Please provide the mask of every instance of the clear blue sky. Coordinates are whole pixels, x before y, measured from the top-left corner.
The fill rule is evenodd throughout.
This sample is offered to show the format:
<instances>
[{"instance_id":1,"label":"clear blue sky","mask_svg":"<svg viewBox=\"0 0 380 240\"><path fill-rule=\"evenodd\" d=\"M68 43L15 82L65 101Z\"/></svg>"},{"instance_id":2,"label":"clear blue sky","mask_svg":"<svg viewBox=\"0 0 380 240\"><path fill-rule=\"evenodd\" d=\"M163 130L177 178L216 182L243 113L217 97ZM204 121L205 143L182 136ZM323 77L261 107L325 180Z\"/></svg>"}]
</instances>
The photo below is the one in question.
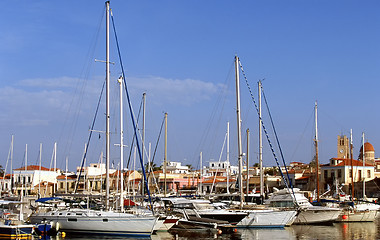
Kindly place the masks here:
<instances>
[{"instance_id":1,"label":"clear blue sky","mask_svg":"<svg viewBox=\"0 0 380 240\"><path fill-rule=\"evenodd\" d=\"M319 108L320 160L323 164L336 155L337 134L348 134L352 127L354 135L354 155L358 155L363 130L375 149L380 149L378 90L380 74L380 3L376 1L208 1L111 1L129 88L132 98L134 110L137 115L143 91L147 93L146 130L146 141L152 143L152 153L156 143L164 112L168 112L168 159L199 167L198 156L202 150L204 164L211 159L218 160L222 148L227 121L230 121L231 135L230 141L231 163L236 164L236 125L233 62L236 53L240 58L256 96L257 80L264 79L263 84L287 163L293 161L310 162L313 157L313 101L318 100ZM79 165L104 77L104 63L94 62L94 58L104 60L104 25L102 21L104 1L31 1L19 0L3 3L0 18L0 164L5 166L12 133L15 137L14 156L14 168L21 167L26 144L28 144L28 164L38 164L39 143L43 143L42 165L49 168L54 142L58 141L58 167L64 169L67 155L71 171ZM257 116L243 81L241 85L242 98L243 131L249 127L251 132L250 162L257 162ZM104 139L97 133L90 147L88 162L97 163ZM118 92L116 82L113 87L112 131L118 131ZM163 158L163 134L154 161L159 166ZM275 164L265 142L264 165L270 166ZM104 108L101 108L96 130L104 130ZM131 138L131 124L126 127L125 143L130 146ZM115 82L121 71L116 65L110 70ZM112 160L118 162L118 148L112 147ZM118 136L113 133L112 144L117 143ZM111 59L118 63L114 50ZM270 125L266 116L263 123ZM129 147L124 152L129 155ZM124 117L130 122L128 114Z\"/></svg>"}]
</instances>

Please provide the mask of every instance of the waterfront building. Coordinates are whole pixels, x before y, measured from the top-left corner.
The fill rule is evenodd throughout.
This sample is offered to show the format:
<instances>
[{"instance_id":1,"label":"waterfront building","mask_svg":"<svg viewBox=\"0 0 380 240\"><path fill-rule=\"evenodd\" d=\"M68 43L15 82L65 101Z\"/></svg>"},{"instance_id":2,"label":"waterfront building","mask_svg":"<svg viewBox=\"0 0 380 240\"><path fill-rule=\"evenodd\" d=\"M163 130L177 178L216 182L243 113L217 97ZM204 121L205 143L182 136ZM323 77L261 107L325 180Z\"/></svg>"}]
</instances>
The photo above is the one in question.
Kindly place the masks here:
<instances>
[{"instance_id":1,"label":"waterfront building","mask_svg":"<svg viewBox=\"0 0 380 240\"><path fill-rule=\"evenodd\" d=\"M84 167L82 169L82 174L88 176L88 177L93 176L97 176L101 175L106 174L106 167L104 163L90 163L90 166ZM117 170L113 169L109 169L109 174L111 174L115 172ZM78 174L81 170L81 168L79 167L77 167L77 172Z\"/></svg>"},{"instance_id":2,"label":"waterfront building","mask_svg":"<svg viewBox=\"0 0 380 240\"><path fill-rule=\"evenodd\" d=\"M41 196L47 194L46 186L49 185L48 183L52 183L53 185L57 183L57 176L60 175L60 170L51 168L51 169L42 166L32 165L28 165L30 166L18 168L13 170L13 192L17 195L19 195L23 189L24 195L33 195L38 194ZM45 186L45 189L42 188L42 186ZM47 183L45 185L43 183Z\"/></svg>"},{"instance_id":3,"label":"waterfront building","mask_svg":"<svg viewBox=\"0 0 380 240\"><path fill-rule=\"evenodd\" d=\"M331 158L330 163L321 166L321 185L325 191L330 187L334 186L338 183L338 186L344 186L344 192L348 193L352 182L362 182L363 178L367 181L369 181L375 178L374 170L375 170L374 166L370 164L365 163L363 167L363 162L353 159L351 164L351 159L341 158Z\"/></svg>"},{"instance_id":4,"label":"waterfront building","mask_svg":"<svg viewBox=\"0 0 380 240\"><path fill-rule=\"evenodd\" d=\"M11 175L9 174L4 175L6 176L1 176L0 179L0 187L1 195L6 193L10 193L11 191Z\"/></svg>"}]
</instances>

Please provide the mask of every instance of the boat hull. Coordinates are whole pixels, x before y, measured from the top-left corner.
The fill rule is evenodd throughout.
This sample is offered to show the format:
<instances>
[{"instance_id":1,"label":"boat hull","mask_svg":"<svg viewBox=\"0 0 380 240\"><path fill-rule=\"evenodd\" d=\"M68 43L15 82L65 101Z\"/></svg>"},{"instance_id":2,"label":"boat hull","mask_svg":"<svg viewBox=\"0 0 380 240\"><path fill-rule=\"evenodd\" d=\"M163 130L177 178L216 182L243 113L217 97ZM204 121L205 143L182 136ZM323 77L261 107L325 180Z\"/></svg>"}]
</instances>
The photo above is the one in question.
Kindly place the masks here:
<instances>
[{"instance_id":1,"label":"boat hull","mask_svg":"<svg viewBox=\"0 0 380 240\"><path fill-rule=\"evenodd\" d=\"M238 223L248 215L247 213L243 212L234 211L222 210L214 210L210 211L197 211L200 217L205 218L218 220L222 221L226 221L230 223L231 224L236 224Z\"/></svg>"},{"instance_id":2,"label":"boat hull","mask_svg":"<svg viewBox=\"0 0 380 240\"><path fill-rule=\"evenodd\" d=\"M90 212L84 211L78 212L72 211L54 211L56 212L43 213L32 215L29 220L33 223L39 223L43 221L47 221L51 222L53 227L58 231L62 231L70 233L85 234L110 235L121 235L144 236L149 236L152 234L154 225L156 224L157 218L153 216L145 216L121 213L105 212L97 211L99 212Z\"/></svg>"},{"instance_id":3,"label":"boat hull","mask_svg":"<svg viewBox=\"0 0 380 240\"><path fill-rule=\"evenodd\" d=\"M337 222L373 222L376 218L378 215L378 211L374 210L361 211L349 210L344 210L340 216L337 220Z\"/></svg>"},{"instance_id":4,"label":"boat hull","mask_svg":"<svg viewBox=\"0 0 380 240\"><path fill-rule=\"evenodd\" d=\"M294 222L294 224L331 224L337 220L342 212L342 210L337 208L315 207L309 207L311 208L302 209L298 215Z\"/></svg>"},{"instance_id":5,"label":"boat hull","mask_svg":"<svg viewBox=\"0 0 380 240\"><path fill-rule=\"evenodd\" d=\"M292 224L297 214L297 211L282 211L262 210L253 210L248 212L248 216L241 220L235 227L248 228L283 228Z\"/></svg>"},{"instance_id":6,"label":"boat hull","mask_svg":"<svg viewBox=\"0 0 380 240\"><path fill-rule=\"evenodd\" d=\"M0 239L29 239L31 238L34 226L32 225L0 225Z\"/></svg>"}]
</instances>

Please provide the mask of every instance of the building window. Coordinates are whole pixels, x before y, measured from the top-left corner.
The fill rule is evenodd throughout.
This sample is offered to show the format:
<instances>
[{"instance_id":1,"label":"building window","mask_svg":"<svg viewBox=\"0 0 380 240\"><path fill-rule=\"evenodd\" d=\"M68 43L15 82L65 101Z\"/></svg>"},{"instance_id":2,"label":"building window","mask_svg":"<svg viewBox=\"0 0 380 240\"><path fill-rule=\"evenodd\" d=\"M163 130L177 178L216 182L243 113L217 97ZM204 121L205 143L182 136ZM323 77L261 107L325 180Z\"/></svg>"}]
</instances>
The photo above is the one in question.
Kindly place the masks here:
<instances>
[{"instance_id":1,"label":"building window","mask_svg":"<svg viewBox=\"0 0 380 240\"><path fill-rule=\"evenodd\" d=\"M352 169L350 169L349 172L349 177L352 178Z\"/></svg>"},{"instance_id":2,"label":"building window","mask_svg":"<svg viewBox=\"0 0 380 240\"><path fill-rule=\"evenodd\" d=\"M341 178L342 176L342 170L340 169L338 169L338 178Z\"/></svg>"},{"instance_id":3,"label":"building window","mask_svg":"<svg viewBox=\"0 0 380 240\"><path fill-rule=\"evenodd\" d=\"M367 170L367 177L370 178L371 178L371 171L369 170Z\"/></svg>"},{"instance_id":4,"label":"building window","mask_svg":"<svg viewBox=\"0 0 380 240\"><path fill-rule=\"evenodd\" d=\"M324 170L324 178L327 179L328 177L328 170Z\"/></svg>"}]
</instances>

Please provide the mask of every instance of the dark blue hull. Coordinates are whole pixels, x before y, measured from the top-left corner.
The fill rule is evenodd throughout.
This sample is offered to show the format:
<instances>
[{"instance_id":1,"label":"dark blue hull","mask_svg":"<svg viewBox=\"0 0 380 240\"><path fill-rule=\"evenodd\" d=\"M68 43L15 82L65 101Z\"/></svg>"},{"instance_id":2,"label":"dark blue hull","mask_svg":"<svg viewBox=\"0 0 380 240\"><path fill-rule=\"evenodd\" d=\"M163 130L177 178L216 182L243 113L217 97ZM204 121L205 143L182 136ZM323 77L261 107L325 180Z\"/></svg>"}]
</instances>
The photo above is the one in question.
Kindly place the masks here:
<instances>
[{"instance_id":1,"label":"dark blue hull","mask_svg":"<svg viewBox=\"0 0 380 240\"><path fill-rule=\"evenodd\" d=\"M0 225L0 238L5 239L30 239L33 231L33 225Z\"/></svg>"}]
</instances>

